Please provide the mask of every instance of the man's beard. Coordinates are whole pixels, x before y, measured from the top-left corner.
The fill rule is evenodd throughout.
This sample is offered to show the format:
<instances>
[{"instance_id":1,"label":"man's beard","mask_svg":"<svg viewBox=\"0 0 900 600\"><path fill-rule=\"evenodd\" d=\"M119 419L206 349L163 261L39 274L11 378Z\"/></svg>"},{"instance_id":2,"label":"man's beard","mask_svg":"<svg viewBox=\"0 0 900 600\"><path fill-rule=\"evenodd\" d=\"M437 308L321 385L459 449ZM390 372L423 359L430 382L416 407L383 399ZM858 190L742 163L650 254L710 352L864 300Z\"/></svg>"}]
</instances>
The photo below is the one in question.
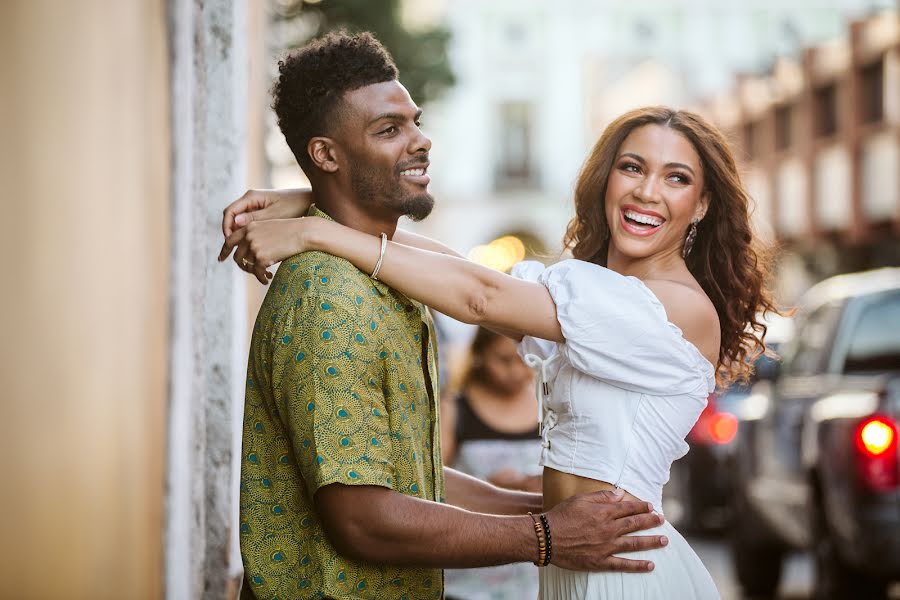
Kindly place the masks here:
<instances>
[{"instance_id":1,"label":"man's beard","mask_svg":"<svg viewBox=\"0 0 900 600\"><path fill-rule=\"evenodd\" d=\"M398 174L396 179L384 176L382 170L364 166L360 163L354 162L351 169L351 188L356 197L366 205L381 208L389 208L414 221L420 221L429 216L433 208L434 200L432 196L424 191L416 193L404 190Z\"/></svg>"}]
</instances>

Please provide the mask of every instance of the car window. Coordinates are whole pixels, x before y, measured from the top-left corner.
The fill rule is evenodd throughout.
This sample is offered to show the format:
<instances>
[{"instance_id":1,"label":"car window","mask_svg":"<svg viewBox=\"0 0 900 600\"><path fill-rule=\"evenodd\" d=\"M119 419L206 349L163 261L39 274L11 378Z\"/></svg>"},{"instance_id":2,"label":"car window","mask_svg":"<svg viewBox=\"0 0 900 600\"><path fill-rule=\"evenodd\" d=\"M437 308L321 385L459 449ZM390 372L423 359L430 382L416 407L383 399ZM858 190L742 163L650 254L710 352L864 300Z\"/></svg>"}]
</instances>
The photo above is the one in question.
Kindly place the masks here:
<instances>
[{"instance_id":1,"label":"car window","mask_svg":"<svg viewBox=\"0 0 900 600\"><path fill-rule=\"evenodd\" d=\"M843 368L843 372L896 370L900 370L900 290L886 294L879 295L864 307L852 331L849 345Z\"/></svg>"},{"instance_id":2,"label":"car window","mask_svg":"<svg viewBox=\"0 0 900 600\"><path fill-rule=\"evenodd\" d=\"M785 371L792 375L811 375L821 372L824 368L824 359L829 349L835 323L843 304L839 302L832 302L816 309L807 315L799 325L794 338L785 354Z\"/></svg>"}]
</instances>

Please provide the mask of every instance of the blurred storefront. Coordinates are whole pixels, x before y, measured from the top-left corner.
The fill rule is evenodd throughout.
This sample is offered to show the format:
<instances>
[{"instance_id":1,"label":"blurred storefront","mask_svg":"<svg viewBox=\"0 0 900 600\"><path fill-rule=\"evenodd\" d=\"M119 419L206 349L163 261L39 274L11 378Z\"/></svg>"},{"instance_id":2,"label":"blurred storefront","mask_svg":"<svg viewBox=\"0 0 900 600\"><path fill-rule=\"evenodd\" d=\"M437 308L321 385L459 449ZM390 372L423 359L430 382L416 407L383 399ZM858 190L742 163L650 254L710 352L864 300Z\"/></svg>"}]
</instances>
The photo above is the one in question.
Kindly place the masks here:
<instances>
[{"instance_id":1,"label":"blurred storefront","mask_svg":"<svg viewBox=\"0 0 900 600\"><path fill-rule=\"evenodd\" d=\"M734 88L712 99L707 109L739 144L745 175L757 204L757 221L761 230L777 241L783 253L779 266L779 298L789 303L814 282L834 274L900 264L900 21L897 11L887 11L850 24L845 36L804 50L796 60L780 60L767 75L741 78Z\"/></svg>"}]
</instances>

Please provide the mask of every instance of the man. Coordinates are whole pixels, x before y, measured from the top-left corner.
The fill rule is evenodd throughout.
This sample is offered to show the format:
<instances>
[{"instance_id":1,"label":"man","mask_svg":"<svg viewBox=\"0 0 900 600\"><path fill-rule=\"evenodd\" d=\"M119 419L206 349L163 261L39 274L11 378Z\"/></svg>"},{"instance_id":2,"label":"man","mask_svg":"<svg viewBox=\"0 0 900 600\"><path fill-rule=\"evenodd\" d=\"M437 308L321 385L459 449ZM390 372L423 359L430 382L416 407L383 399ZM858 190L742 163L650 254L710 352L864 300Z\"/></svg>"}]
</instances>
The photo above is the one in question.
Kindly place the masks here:
<instances>
[{"instance_id":1,"label":"man","mask_svg":"<svg viewBox=\"0 0 900 600\"><path fill-rule=\"evenodd\" d=\"M541 512L541 495L503 490L442 466L439 435L436 339L427 309L337 257L311 251L281 262L254 326L247 380L240 499L241 550L245 568L244 598L441 598L443 567L476 567L539 559L538 528L527 512ZM434 204L427 190L430 141L419 129L420 111L397 79L397 70L386 51L371 35L338 33L314 42L280 62L280 77L274 89L274 107L287 142L312 185L312 214L332 219L359 230L440 251L450 251L396 229L399 217L425 218ZM665 539L623 535L660 524L647 503L620 501L610 493L576 496L548 512L553 564L572 569L645 571L653 567L645 561L627 561L612 554L663 546ZM238 243L234 260L266 282L266 271L246 260L247 240L239 233L228 236L220 260ZM229 231L240 208L227 208L224 229Z\"/></svg>"}]
</instances>

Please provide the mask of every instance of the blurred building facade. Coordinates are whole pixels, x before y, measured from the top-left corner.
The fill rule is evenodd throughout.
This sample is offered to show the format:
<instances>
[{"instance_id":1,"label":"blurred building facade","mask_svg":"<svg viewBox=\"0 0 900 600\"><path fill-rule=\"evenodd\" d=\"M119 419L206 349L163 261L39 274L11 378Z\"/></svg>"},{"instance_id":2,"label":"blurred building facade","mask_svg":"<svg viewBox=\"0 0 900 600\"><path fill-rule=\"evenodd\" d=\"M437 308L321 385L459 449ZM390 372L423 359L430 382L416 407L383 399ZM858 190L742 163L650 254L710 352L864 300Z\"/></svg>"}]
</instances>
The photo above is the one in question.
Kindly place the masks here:
<instances>
[{"instance_id":1,"label":"blurred building facade","mask_svg":"<svg viewBox=\"0 0 900 600\"><path fill-rule=\"evenodd\" d=\"M459 84L443 100L426 107L423 124L435 143L432 153L432 191L439 201L432 217L414 227L448 242L463 252L510 231L533 232L555 254L572 211L571 196L576 174L594 141L613 118L632 108L655 103L700 109L701 99L730 86L736 72L763 72L776 56L799 53L805 45L840 34L848 18L869 13L892 2L864 0L789 3L767 0L750 3L723 3L710 0L628 3L608 1L564 0L550 4L536 0L498 0L487 3L474 0L431 0L415 19L444 19L453 33L451 56Z\"/></svg>"},{"instance_id":2,"label":"blurred building facade","mask_svg":"<svg viewBox=\"0 0 900 600\"><path fill-rule=\"evenodd\" d=\"M886 12L850 23L844 35L804 50L796 59L782 59L764 76L742 78L733 88L713 98L707 107L715 119L739 142L746 177L757 205L758 221L784 252L779 265L779 298L790 303L813 282L835 274L900 264L900 19L896 10Z\"/></svg>"}]
</instances>

